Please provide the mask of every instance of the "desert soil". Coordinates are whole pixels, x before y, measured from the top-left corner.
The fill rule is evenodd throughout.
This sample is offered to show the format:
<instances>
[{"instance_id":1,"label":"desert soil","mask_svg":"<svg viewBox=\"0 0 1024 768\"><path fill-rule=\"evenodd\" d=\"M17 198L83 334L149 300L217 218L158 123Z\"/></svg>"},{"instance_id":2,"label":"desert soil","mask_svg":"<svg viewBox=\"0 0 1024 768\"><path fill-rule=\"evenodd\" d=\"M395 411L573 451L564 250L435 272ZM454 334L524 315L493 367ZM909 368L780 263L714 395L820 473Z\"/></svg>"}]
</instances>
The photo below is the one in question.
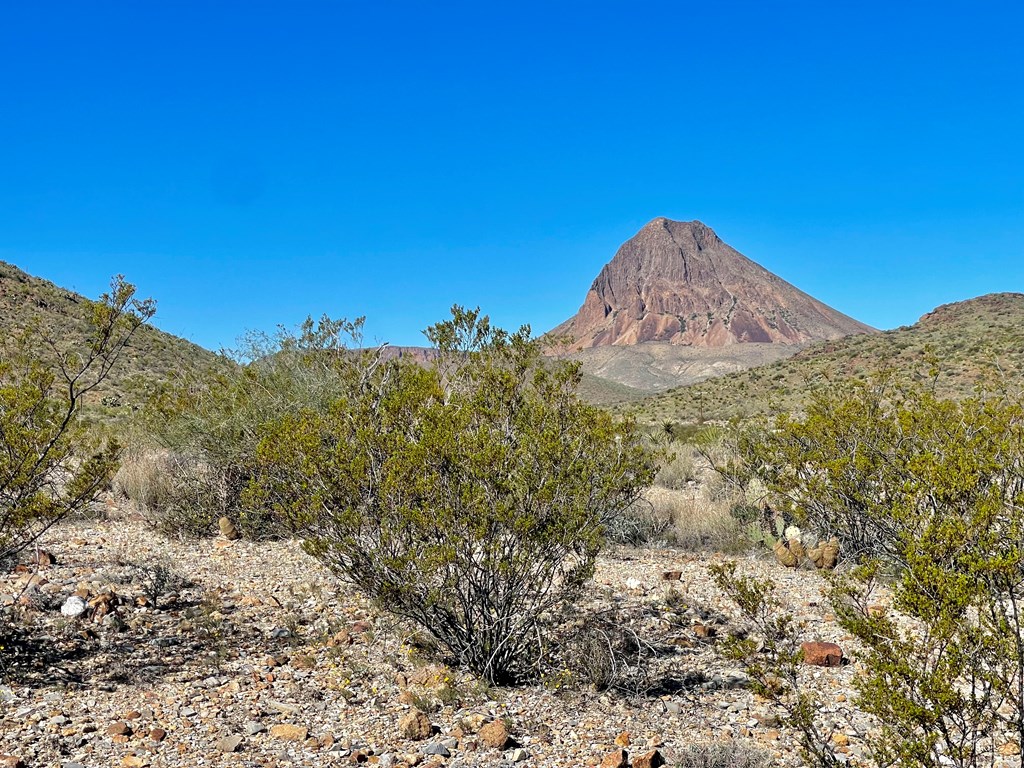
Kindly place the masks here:
<instances>
[{"instance_id":1,"label":"desert soil","mask_svg":"<svg viewBox=\"0 0 1024 768\"><path fill-rule=\"evenodd\" d=\"M39 543L44 555L0 578L4 622L24 628L0 654L0 754L26 766L246 766L343 764L481 766L596 766L622 746L636 765L655 748L670 763L690 744L733 740L765 751L777 765L799 765L795 735L780 727L771 705L745 687L743 674L717 658L714 636L728 632L731 608L708 577L707 565L720 557L660 549L623 549L602 557L584 611L614 611L655 653L647 680L660 682L654 693L595 689L560 677L523 688L488 688L465 673L443 667L412 645L412 627L384 615L308 557L295 542L170 541L116 511L106 520L59 525ZM848 643L820 597L820 578L813 572L788 570L765 558L741 558L741 570L775 579L809 639ZM807 681L821 693L824 717L852 763L864 751L860 734L870 723L852 707L851 683L856 664L835 668L807 668ZM495 719L507 723L510 742L493 747L495 726L480 733L480 727ZM60 611L76 593L91 606L79 617L67 617ZM418 707L429 717L429 734L407 716ZM682 578L665 580L672 570Z\"/></svg>"}]
</instances>

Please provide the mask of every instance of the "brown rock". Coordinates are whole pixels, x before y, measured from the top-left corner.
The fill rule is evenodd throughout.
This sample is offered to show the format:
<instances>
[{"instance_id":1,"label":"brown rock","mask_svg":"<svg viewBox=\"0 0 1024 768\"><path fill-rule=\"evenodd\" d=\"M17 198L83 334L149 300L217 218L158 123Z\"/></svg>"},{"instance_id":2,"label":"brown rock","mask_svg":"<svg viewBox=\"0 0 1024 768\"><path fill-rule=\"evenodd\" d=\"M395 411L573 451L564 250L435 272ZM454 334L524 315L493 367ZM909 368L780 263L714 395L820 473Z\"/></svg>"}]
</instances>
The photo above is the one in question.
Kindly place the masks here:
<instances>
[{"instance_id":1,"label":"brown rock","mask_svg":"<svg viewBox=\"0 0 1024 768\"><path fill-rule=\"evenodd\" d=\"M401 718L398 724L399 730L403 737L412 740L422 740L430 737L433 731L433 726L428 716L420 710L413 710Z\"/></svg>"},{"instance_id":2,"label":"brown rock","mask_svg":"<svg viewBox=\"0 0 1024 768\"><path fill-rule=\"evenodd\" d=\"M848 736L842 732L834 732L831 737L832 742L835 746L842 747L849 746L850 741Z\"/></svg>"},{"instance_id":3,"label":"brown rock","mask_svg":"<svg viewBox=\"0 0 1024 768\"><path fill-rule=\"evenodd\" d=\"M622 731L616 738L614 742L616 746L623 747L629 747L631 744L631 734L627 731Z\"/></svg>"},{"instance_id":4,"label":"brown rock","mask_svg":"<svg viewBox=\"0 0 1024 768\"><path fill-rule=\"evenodd\" d=\"M110 736L130 736L132 733L132 728L125 721L119 721L110 725L107 729L106 733Z\"/></svg>"},{"instance_id":5,"label":"brown rock","mask_svg":"<svg viewBox=\"0 0 1024 768\"><path fill-rule=\"evenodd\" d=\"M628 768L629 762L628 753L624 750L620 748L606 755L602 760L600 764L600 768Z\"/></svg>"},{"instance_id":6,"label":"brown rock","mask_svg":"<svg viewBox=\"0 0 1024 768\"><path fill-rule=\"evenodd\" d=\"M655 749L633 758L632 764L633 768L658 768L665 765L665 759L657 749Z\"/></svg>"},{"instance_id":7,"label":"brown rock","mask_svg":"<svg viewBox=\"0 0 1024 768\"><path fill-rule=\"evenodd\" d=\"M706 639L714 636L715 632L714 628L702 623L693 624L693 632L697 637Z\"/></svg>"},{"instance_id":8,"label":"brown rock","mask_svg":"<svg viewBox=\"0 0 1024 768\"><path fill-rule=\"evenodd\" d=\"M58 562L54 554L46 550L37 550L33 556L33 563L41 567L47 567L55 565Z\"/></svg>"},{"instance_id":9,"label":"brown rock","mask_svg":"<svg viewBox=\"0 0 1024 768\"><path fill-rule=\"evenodd\" d=\"M221 536L229 540L236 540L240 538L240 532L231 520L226 517L221 517L218 522Z\"/></svg>"},{"instance_id":10,"label":"brown rock","mask_svg":"<svg viewBox=\"0 0 1024 768\"><path fill-rule=\"evenodd\" d=\"M334 634L328 641L328 646L331 647L347 646L353 644L353 639L351 635L348 631L343 629ZM404 684L399 684L403 686L404 688Z\"/></svg>"},{"instance_id":11,"label":"brown rock","mask_svg":"<svg viewBox=\"0 0 1024 768\"><path fill-rule=\"evenodd\" d=\"M500 750L505 748L509 741L510 736L507 725L503 720L499 719L490 722L480 727L478 734L479 740L485 745L491 748Z\"/></svg>"},{"instance_id":12,"label":"brown rock","mask_svg":"<svg viewBox=\"0 0 1024 768\"><path fill-rule=\"evenodd\" d=\"M0 768L26 768L26 764L20 757L8 755L0 755Z\"/></svg>"},{"instance_id":13,"label":"brown rock","mask_svg":"<svg viewBox=\"0 0 1024 768\"><path fill-rule=\"evenodd\" d=\"M128 754L123 757L120 764L126 768L145 768L150 765L150 760L146 757L133 754Z\"/></svg>"},{"instance_id":14,"label":"brown rock","mask_svg":"<svg viewBox=\"0 0 1024 768\"><path fill-rule=\"evenodd\" d=\"M804 664L826 667L837 667L841 665L843 660L843 652L840 646L834 643L819 641L803 642L801 646Z\"/></svg>"},{"instance_id":15,"label":"brown rock","mask_svg":"<svg viewBox=\"0 0 1024 768\"><path fill-rule=\"evenodd\" d=\"M161 742L167 737L167 733L164 729L160 728L153 728L149 733L149 737L152 741L157 742Z\"/></svg>"},{"instance_id":16,"label":"brown rock","mask_svg":"<svg viewBox=\"0 0 1024 768\"><path fill-rule=\"evenodd\" d=\"M289 724L280 724L270 727L270 734L276 738L287 741L291 741L300 742L306 740L308 733L308 728Z\"/></svg>"},{"instance_id":17,"label":"brown rock","mask_svg":"<svg viewBox=\"0 0 1024 768\"><path fill-rule=\"evenodd\" d=\"M683 575L681 571L667 571L662 573L662 580L669 581L677 581L681 580Z\"/></svg>"}]
</instances>

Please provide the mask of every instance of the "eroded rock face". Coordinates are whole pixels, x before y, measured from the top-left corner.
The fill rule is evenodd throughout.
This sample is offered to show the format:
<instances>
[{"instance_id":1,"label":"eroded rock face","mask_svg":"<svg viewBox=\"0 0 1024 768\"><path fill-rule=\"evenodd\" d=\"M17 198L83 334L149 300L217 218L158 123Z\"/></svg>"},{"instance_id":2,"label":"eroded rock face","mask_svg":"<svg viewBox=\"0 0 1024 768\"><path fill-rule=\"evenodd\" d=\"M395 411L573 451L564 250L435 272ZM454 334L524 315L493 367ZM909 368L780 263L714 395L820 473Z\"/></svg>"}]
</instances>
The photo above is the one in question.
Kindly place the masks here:
<instances>
[{"instance_id":1,"label":"eroded rock face","mask_svg":"<svg viewBox=\"0 0 1024 768\"><path fill-rule=\"evenodd\" d=\"M554 329L551 334L570 337L574 348L633 344L656 341L688 346L719 347L740 343L778 343L791 345L861 333L870 333L874 330L816 300L726 245L710 228L698 221L679 222L657 217L624 244L596 278L577 315Z\"/></svg>"}]
</instances>

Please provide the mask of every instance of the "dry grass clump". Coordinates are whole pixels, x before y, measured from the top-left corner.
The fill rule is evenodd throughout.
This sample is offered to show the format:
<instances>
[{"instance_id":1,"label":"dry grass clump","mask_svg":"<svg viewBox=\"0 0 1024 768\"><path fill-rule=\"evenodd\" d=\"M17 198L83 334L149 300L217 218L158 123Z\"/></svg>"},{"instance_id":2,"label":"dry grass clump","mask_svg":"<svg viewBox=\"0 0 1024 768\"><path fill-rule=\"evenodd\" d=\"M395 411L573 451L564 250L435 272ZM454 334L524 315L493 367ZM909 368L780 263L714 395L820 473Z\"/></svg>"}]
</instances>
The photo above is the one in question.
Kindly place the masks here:
<instances>
[{"instance_id":1,"label":"dry grass clump","mask_svg":"<svg viewBox=\"0 0 1024 768\"><path fill-rule=\"evenodd\" d=\"M735 502L728 499L711 499L705 490L684 492L655 486L646 493L657 518L666 524L666 537L670 543L686 550L736 552L744 551L750 546L743 525L729 513Z\"/></svg>"},{"instance_id":2,"label":"dry grass clump","mask_svg":"<svg viewBox=\"0 0 1024 768\"><path fill-rule=\"evenodd\" d=\"M694 446L685 444L673 446L673 454L664 464L659 471L655 479L655 484L665 489L681 490L691 486L699 481L701 474L698 458Z\"/></svg>"},{"instance_id":3,"label":"dry grass clump","mask_svg":"<svg viewBox=\"0 0 1024 768\"><path fill-rule=\"evenodd\" d=\"M137 448L126 451L120 467L113 480L112 489L116 496L130 501L134 509L148 525L168 535L179 537L193 537L206 535L214 528L219 514L217 505L211 502L209 469L173 451Z\"/></svg>"}]
</instances>

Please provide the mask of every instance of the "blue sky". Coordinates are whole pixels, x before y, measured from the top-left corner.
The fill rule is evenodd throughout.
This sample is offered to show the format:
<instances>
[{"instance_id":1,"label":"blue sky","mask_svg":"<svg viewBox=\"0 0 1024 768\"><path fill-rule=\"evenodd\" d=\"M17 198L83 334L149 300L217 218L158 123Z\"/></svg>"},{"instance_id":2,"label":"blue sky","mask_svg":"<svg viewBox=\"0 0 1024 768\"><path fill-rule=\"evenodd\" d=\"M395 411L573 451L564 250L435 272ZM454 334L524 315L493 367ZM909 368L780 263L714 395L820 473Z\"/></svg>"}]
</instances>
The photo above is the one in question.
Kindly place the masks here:
<instances>
[{"instance_id":1,"label":"blue sky","mask_svg":"<svg viewBox=\"0 0 1024 768\"><path fill-rule=\"evenodd\" d=\"M939 303L1024 287L1024 6L1007 2L796 3L488 2L97 2L8 2L0 11L0 259L93 297L119 271L159 301L158 326L209 347L230 346L243 331L296 323L307 315L366 316L371 338L419 344L421 329L445 316L451 303L479 305L501 324L546 330L577 310L591 281L621 243L653 216L703 220L740 251L821 300L878 328L909 324Z\"/></svg>"}]
</instances>

